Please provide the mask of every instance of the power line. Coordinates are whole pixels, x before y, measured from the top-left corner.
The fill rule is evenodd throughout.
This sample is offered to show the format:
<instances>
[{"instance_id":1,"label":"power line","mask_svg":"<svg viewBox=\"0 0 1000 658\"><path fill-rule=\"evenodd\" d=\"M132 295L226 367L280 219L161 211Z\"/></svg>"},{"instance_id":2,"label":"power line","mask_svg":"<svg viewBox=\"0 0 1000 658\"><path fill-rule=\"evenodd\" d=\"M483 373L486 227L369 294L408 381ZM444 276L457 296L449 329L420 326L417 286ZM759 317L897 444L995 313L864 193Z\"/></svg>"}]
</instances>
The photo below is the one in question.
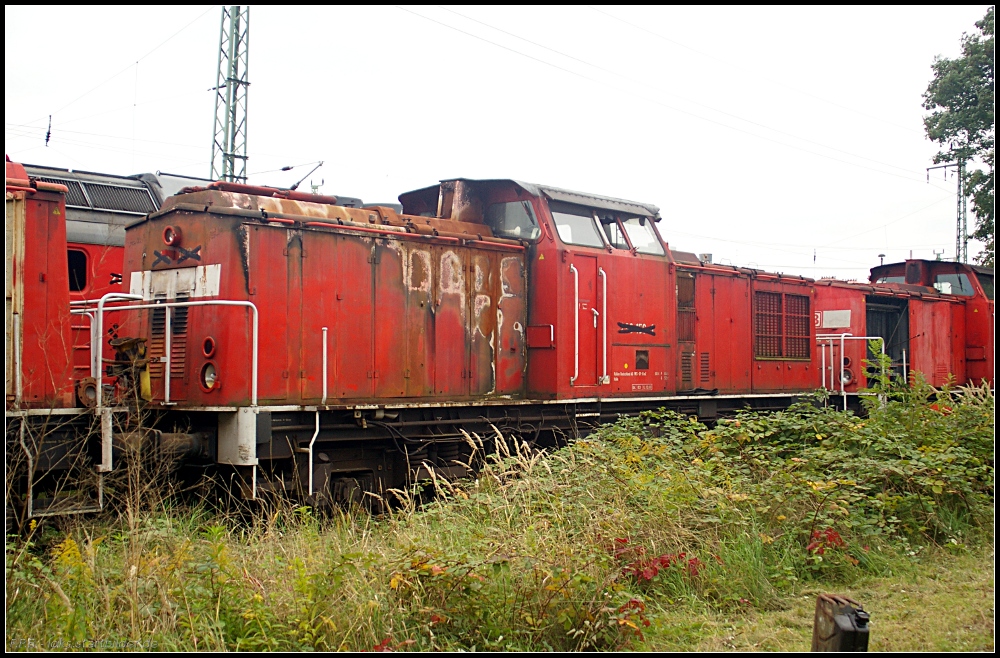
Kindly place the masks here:
<instances>
[{"instance_id":1,"label":"power line","mask_svg":"<svg viewBox=\"0 0 1000 658\"><path fill-rule=\"evenodd\" d=\"M639 98L673 111L686 115L767 141L775 143L786 147L859 168L916 182L925 183L922 179L915 178L871 167L832 156L788 143L756 133L679 108L645 96L639 96ZM429 17L401 6L396 5L399 9L423 19L510 52L542 64L571 74L599 85L609 87L620 92L627 91L620 88L598 80L586 75L533 56L518 50Z\"/></svg>"},{"instance_id":2,"label":"power line","mask_svg":"<svg viewBox=\"0 0 1000 658\"><path fill-rule=\"evenodd\" d=\"M638 25L589 4L590 9L638 30L645 32L660 39L733 68L756 74L760 78L770 83L800 94L858 114L907 131L923 134L920 130L901 125L877 116L866 113L859 110L816 95L767 77L759 75L757 71L751 71L730 61L723 60L709 53L697 49Z\"/></svg>"},{"instance_id":3,"label":"power line","mask_svg":"<svg viewBox=\"0 0 1000 658\"><path fill-rule=\"evenodd\" d=\"M78 96L55 111L51 114L55 115L69 107L126 72L143 60L151 55L203 17L216 6L212 5L201 14L178 30L169 37L121 70L107 79ZM33 123L45 119L43 118L28 123Z\"/></svg>"},{"instance_id":4,"label":"power line","mask_svg":"<svg viewBox=\"0 0 1000 658\"><path fill-rule=\"evenodd\" d=\"M767 130L857 158L910 173L914 170L878 160L819 142L814 140L781 130L744 117L680 95L666 90L662 87L653 85L599 65L584 60L486 23L465 15L446 7L438 5L440 8L467 20L564 57L628 81L634 84L651 87L675 97L681 100L736 119Z\"/></svg>"}]
</instances>

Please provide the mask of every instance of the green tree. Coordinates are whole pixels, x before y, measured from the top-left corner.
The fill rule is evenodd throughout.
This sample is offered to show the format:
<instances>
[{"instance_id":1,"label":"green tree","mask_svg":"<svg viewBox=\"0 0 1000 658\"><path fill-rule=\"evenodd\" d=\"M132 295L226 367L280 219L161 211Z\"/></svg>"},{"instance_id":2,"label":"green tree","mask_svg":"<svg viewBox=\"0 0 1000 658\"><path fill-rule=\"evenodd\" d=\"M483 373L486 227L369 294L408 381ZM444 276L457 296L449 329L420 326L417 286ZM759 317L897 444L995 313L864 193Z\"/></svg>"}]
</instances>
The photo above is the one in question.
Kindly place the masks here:
<instances>
[{"instance_id":1,"label":"green tree","mask_svg":"<svg viewBox=\"0 0 1000 658\"><path fill-rule=\"evenodd\" d=\"M923 107L932 113L924 119L927 137L944 147L934 158L934 163L963 161L970 162L965 171L965 186L971 197L976 224L972 237L985 243L987 247L975 257L979 263L993 267L995 263L995 176L995 117L994 113L995 47L995 7L991 6L982 20L975 23L980 33L962 35L962 56L955 59L936 57L932 67L934 76L923 96Z\"/></svg>"}]
</instances>

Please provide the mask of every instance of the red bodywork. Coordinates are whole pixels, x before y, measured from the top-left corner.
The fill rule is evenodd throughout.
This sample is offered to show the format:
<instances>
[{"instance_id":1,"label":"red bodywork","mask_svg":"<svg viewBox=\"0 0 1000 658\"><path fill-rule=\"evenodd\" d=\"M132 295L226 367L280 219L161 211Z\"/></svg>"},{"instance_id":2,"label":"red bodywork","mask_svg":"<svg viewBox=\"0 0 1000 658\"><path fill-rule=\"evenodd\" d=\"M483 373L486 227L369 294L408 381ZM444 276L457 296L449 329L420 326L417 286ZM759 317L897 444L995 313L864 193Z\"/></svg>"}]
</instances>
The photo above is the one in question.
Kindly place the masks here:
<instances>
[{"instance_id":1,"label":"red bodywork","mask_svg":"<svg viewBox=\"0 0 1000 658\"><path fill-rule=\"evenodd\" d=\"M994 341L993 336L994 301L988 298L979 277L993 276L968 265L936 261L913 260L873 269L871 283L852 283L826 279L816 282L817 300L814 322L820 335L880 336L886 339L886 346L895 374L918 372L933 386L942 386L949 380L958 385L992 382ZM866 345L864 341L849 339L842 341L835 337L832 356L828 348L825 355L826 382L837 381L833 388L840 390L841 357L846 357L844 362L845 392L856 392L867 385L865 361ZM949 279L964 283L964 287L943 286Z\"/></svg>"},{"instance_id":2,"label":"red bodywork","mask_svg":"<svg viewBox=\"0 0 1000 658\"><path fill-rule=\"evenodd\" d=\"M74 406L68 272L66 251L65 186L29 179L22 166L8 161L6 165L7 333L7 409L19 402L20 406L34 408L62 408Z\"/></svg>"}]
</instances>

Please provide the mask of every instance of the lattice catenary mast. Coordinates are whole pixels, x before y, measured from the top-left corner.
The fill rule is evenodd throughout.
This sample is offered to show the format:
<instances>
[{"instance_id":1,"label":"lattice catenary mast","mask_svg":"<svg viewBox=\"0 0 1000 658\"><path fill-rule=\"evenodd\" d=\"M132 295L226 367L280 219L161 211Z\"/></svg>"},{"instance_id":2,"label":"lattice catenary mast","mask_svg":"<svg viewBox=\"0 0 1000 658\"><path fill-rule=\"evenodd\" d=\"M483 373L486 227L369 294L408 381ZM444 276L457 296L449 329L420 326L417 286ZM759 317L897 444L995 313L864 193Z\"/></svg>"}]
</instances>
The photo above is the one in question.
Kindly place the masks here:
<instances>
[{"instance_id":1,"label":"lattice catenary mast","mask_svg":"<svg viewBox=\"0 0 1000 658\"><path fill-rule=\"evenodd\" d=\"M247 145L248 68L249 22L249 7L223 6L222 13L218 58L218 67L213 135L211 171L210 177L214 180L246 182Z\"/></svg>"}]
</instances>

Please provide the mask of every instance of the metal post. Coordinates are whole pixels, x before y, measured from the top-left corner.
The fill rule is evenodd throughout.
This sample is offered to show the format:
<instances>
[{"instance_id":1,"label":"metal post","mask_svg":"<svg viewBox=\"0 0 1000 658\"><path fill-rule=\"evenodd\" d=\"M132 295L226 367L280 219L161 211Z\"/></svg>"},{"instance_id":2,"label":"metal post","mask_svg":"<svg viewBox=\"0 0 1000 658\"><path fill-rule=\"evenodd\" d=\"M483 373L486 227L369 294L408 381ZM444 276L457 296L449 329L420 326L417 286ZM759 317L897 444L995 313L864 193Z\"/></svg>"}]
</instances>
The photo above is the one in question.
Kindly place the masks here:
<instances>
[{"instance_id":1,"label":"metal post","mask_svg":"<svg viewBox=\"0 0 1000 658\"><path fill-rule=\"evenodd\" d=\"M223 6L222 11L217 66L217 77L215 107L213 126L211 179L246 182L247 143L248 76L249 8L244 6Z\"/></svg>"},{"instance_id":2,"label":"metal post","mask_svg":"<svg viewBox=\"0 0 1000 658\"><path fill-rule=\"evenodd\" d=\"M308 478L308 491L310 496L313 495L314 482L313 469L313 465L314 445L319 433L320 427L320 413L317 409L315 419L315 429L310 441L308 448L308 467L309 471Z\"/></svg>"}]
</instances>

